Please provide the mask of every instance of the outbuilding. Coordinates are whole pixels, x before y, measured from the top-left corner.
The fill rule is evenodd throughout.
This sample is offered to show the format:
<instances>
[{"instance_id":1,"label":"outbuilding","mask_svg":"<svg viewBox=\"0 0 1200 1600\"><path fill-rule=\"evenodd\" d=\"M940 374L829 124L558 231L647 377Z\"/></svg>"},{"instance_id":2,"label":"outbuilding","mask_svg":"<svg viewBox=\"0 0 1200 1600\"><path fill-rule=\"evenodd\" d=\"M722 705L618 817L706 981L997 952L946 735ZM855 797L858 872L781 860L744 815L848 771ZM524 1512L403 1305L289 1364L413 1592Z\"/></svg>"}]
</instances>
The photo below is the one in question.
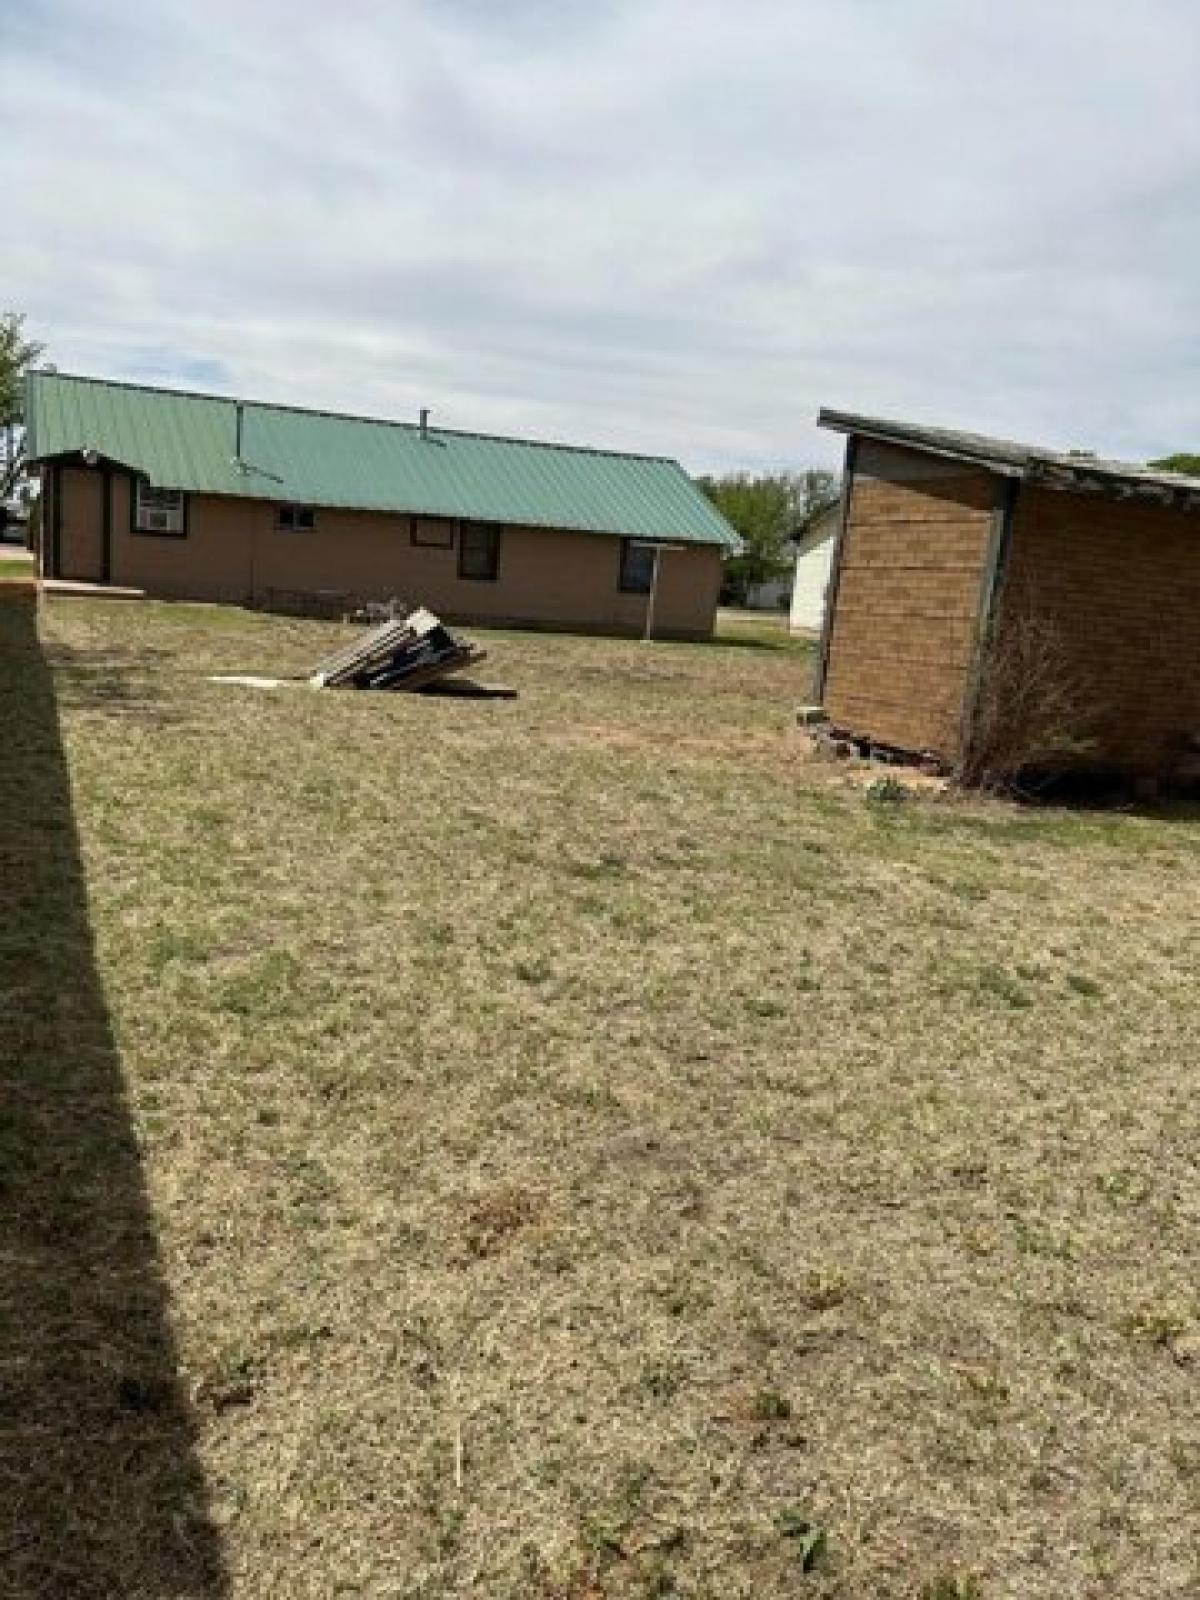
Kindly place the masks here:
<instances>
[{"instance_id":1,"label":"outbuilding","mask_svg":"<svg viewBox=\"0 0 1200 1600\"><path fill-rule=\"evenodd\" d=\"M815 689L833 727L867 743L930 756L969 775L1032 768L1083 767L1156 778L1195 774L1200 746L1200 479L961 432L824 409L818 423L847 437L843 496Z\"/></svg>"},{"instance_id":2,"label":"outbuilding","mask_svg":"<svg viewBox=\"0 0 1200 1600\"><path fill-rule=\"evenodd\" d=\"M330 610L395 597L427 605L448 619L628 633L704 638L713 629L724 551L737 545L735 532L673 459L435 428L425 413L412 424L34 370L26 381L27 456L42 478L41 569L44 578L109 585L162 597Z\"/></svg>"},{"instance_id":3,"label":"outbuilding","mask_svg":"<svg viewBox=\"0 0 1200 1600\"><path fill-rule=\"evenodd\" d=\"M789 610L789 631L801 634L819 633L824 623L828 587L837 533L840 525L840 507L836 502L812 518L795 539L795 560Z\"/></svg>"}]
</instances>

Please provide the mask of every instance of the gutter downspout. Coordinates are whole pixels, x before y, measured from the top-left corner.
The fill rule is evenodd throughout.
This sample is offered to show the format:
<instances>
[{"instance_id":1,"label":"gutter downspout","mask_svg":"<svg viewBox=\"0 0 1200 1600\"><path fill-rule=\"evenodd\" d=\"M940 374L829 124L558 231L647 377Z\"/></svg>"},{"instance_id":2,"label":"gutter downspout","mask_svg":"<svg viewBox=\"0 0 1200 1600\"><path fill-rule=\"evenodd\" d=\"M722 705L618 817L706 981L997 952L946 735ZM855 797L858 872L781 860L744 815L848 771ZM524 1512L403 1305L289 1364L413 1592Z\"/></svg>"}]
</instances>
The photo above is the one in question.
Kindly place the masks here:
<instances>
[{"instance_id":1,"label":"gutter downspout","mask_svg":"<svg viewBox=\"0 0 1200 1600\"><path fill-rule=\"evenodd\" d=\"M835 613L840 582L843 551L850 515L854 474L858 448L858 436L849 434L846 441L840 515L826 590L820 642L812 689L813 700L819 705L823 702L829 666Z\"/></svg>"}]
</instances>

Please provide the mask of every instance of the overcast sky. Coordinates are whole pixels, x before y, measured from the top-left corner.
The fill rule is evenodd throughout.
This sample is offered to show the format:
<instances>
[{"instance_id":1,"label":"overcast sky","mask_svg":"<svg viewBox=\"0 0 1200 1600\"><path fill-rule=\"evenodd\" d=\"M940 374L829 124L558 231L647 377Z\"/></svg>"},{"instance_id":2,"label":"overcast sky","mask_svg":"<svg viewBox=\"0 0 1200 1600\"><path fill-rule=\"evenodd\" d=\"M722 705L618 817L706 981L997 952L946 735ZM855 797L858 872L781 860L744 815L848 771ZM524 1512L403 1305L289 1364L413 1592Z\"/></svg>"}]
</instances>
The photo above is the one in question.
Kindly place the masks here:
<instances>
[{"instance_id":1,"label":"overcast sky","mask_svg":"<svg viewBox=\"0 0 1200 1600\"><path fill-rule=\"evenodd\" d=\"M0 0L0 172L6 204L0 252L0 306L20 307L60 368L403 417L428 404L443 424L674 453L693 469L801 465L836 459L841 443L812 425L821 403L1139 457L1200 444L1200 12L1197 0L508 0L126 0Z\"/></svg>"}]
</instances>

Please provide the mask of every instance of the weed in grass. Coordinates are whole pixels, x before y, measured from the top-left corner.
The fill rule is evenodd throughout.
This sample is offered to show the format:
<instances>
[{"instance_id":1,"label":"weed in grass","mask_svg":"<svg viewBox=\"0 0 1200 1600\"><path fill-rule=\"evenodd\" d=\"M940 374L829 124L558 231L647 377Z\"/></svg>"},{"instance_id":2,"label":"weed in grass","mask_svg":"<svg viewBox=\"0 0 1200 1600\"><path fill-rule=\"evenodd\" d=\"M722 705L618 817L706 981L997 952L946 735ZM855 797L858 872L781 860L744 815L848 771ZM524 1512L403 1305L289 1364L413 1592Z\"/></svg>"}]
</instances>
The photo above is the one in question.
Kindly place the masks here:
<instances>
[{"instance_id":1,"label":"weed in grass","mask_svg":"<svg viewBox=\"0 0 1200 1600\"><path fill-rule=\"evenodd\" d=\"M1102 994L1102 986L1092 978L1083 973L1072 971L1066 974L1065 980L1069 988L1079 995L1089 998L1095 998Z\"/></svg>"},{"instance_id":2,"label":"weed in grass","mask_svg":"<svg viewBox=\"0 0 1200 1600\"><path fill-rule=\"evenodd\" d=\"M674 1398L686 1381L687 1371L685 1363L677 1359L664 1359L649 1363L643 1370L640 1379L642 1388L657 1401L668 1401Z\"/></svg>"},{"instance_id":3,"label":"weed in grass","mask_svg":"<svg viewBox=\"0 0 1200 1600\"><path fill-rule=\"evenodd\" d=\"M217 1352L212 1366L199 1380L196 1387L198 1401L218 1413L252 1404L257 1395L262 1376L262 1362L254 1352L235 1347Z\"/></svg>"},{"instance_id":4,"label":"weed in grass","mask_svg":"<svg viewBox=\"0 0 1200 1600\"><path fill-rule=\"evenodd\" d=\"M790 1400L776 1389L764 1389L756 1392L750 1400L749 1413L752 1418L759 1421L771 1422L788 1420L792 1415L792 1406Z\"/></svg>"},{"instance_id":5,"label":"weed in grass","mask_svg":"<svg viewBox=\"0 0 1200 1600\"><path fill-rule=\"evenodd\" d=\"M778 1514L777 1525L780 1533L787 1539L794 1542L800 1570L805 1573L813 1571L821 1562L827 1550L828 1536L825 1528L802 1512L789 1508Z\"/></svg>"},{"instance_id":6,"label":"weed in grass","mask_svg":"<svg viewBox=\"0 0 1200 1600\"><path fill-rule=\"evenodd\" d=\"M864 790L864 798L869 806L886 808L902 804L911 798L911 791L903 782L893 775L885 775L873 780Z\"/></svg>"},{"instance_id":7,"label":"weed in grass","mask_svg":"<svg viewBox=\"0 0 1200 1600\"><path fill-rule=\"evenodd\" d=\"M516 1183L506 1183L480 1193L471 1202L464 1228L465 1245L470 1255L480 1258L489 1256L504 1248L519 1232L535 1220L542 1210L542 1197L526 1186Z\"/></svg>"},{"instance_id":8,"label":"weed in grass","mask_svg":"<svg viewBox=\"0 0 1200 1600\"><path fill-rule=\"evenodd\" d=\"M810 1310L819 1312L832 1309L843 1304L850 1293L849 1279L840 1270L828 1268L811 1269L805 1274L798 1287L798 1297L801 1303Z\"/></svg>"},{"instance_id":9,"label":"weed in grass","mask_svg":"<svg viewBox=\"0 0 1200 1600\"><path fill-rule=\"evenodd\" d=\"M984 1600L984 1593L980 1580L974 1575L956 1572L942 1572L922 1584L918 1592L919 1600Z\"/></svg>"},{"instance_id":10,"label":"weed in grass","mask_svg":"<svg viewBox=\"0 0 1200 1600\"><path fill-rule=\"evenodd\" d=\"M1158 1346L1170 1346L1188 1332L1191 1321L1189 1310L1177 1300L1164 1298L1145 1301L1121 1318L1122 1329L1131 1338Z\"/></svg>"},{"instance_id":11,"label":"weed in grass","mask_svg":"<svg viewBox=\"0 0 1200 1600\"><path fill-rule=\"evenodd\" d=\"M1014 977L999 966L990 964L983 967L978 974L977 986L980 992L1003 1001L1007 1005L1016 1009L1024 1009L1032 1003L1029 994Z\"/></svg>"},{"instance_id":12,"label":"weed in grass","mask_svg":"<svg viewBox=\"0 0 1200 1600\"><path fill-rule=\"evenodd\" d=\"M746 1006L753 1015L765 1019L784 1017L787 1013L787 1007L778 1000L768 996L760 996L756 995L747 997Z\"/></svg>"},{"instance_id":13,"label":"weed in grass","mask_svg":"<svg viewBox=\"0 0 1200 1600\"><path fill-rule=\"evenodd\" d=\"M650 1293L668 1315L676 1318L700 1315L711 1307L713 1300L713 1291L706 1281L673 1274L660 1283L652 1285Z\"/></svg>"},{"instance_id":14,"label":"weed in grass","mask_svg":"<svg viewBox=\"0 0 1200 1600\"><path fill-rule=\"evenodd\" d=\"M1116 1204L1139 1206L1145 1203L1153 1192L1153 1186L1149 1177L1145 1174L1122 1169L1097 1175L1097 1184L1101 1193Z\"/></svg>"},{"instance_id":15,"label":"weed in grass","mask_svg":"<svg viewBox=\"0 0 1200 1600\"><path fill-rule=\"evenodd\" d=\"M999 1409L1008 1401L1010 1393L1009 1383L1002 1373L988 1367L972 1365L960 1368L962 1378L970 1393L993 1409Z\"/></svg>"}]
</instances>

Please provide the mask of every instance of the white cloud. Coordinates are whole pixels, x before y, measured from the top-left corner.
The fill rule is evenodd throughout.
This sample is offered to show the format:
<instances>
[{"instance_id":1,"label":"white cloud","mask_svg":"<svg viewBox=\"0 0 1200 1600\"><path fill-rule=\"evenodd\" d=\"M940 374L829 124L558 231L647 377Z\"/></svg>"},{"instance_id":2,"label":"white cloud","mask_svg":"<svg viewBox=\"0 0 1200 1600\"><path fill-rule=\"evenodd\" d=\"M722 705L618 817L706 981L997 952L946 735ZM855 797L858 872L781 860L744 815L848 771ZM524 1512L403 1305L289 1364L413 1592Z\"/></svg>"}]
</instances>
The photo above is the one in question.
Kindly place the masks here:
<instances>
[{"instance_id":1,"label":"white cloud","mask_svg":"<svg viewBox=\"0 0 1200 1600\"><path fill-rule=\"evenodd\" d=\"M305 0L157 0L34 0L0 15L0 172L11 218L0 262L0 302L23 308L61 366L402 416L427 403L445 423L672 451L696 468L832 460L839 446L811 425L822 402L1135 455L1200 444L1196 330L1200 317L1200 113L1194 89L1200 18L1190 0L1065 1L905 0L368 0L339 10Z\"/></svg>"}]
</instances>

